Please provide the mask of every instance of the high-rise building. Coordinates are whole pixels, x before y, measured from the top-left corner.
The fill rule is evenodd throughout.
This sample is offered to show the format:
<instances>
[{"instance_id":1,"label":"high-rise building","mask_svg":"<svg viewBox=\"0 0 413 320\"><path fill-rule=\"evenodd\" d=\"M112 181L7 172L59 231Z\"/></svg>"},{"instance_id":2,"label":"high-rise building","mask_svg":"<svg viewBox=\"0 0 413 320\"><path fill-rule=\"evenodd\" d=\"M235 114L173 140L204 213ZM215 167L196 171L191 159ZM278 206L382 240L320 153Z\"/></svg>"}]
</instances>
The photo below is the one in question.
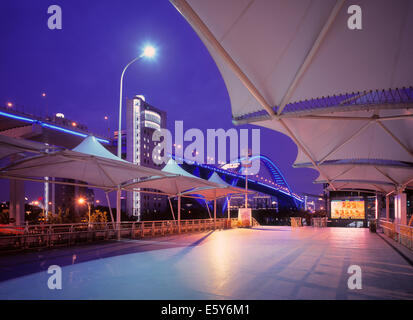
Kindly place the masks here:
<instances>
[{"instance_id":1,"label":"high-rise building","mask_svg":"<svg viewBox=\"0 0 413 320\"><path fill-rule=\"evenodd\" d=\"M162 166L155 163L152 157L153 150L158 142L152 140L152 136L155 130L159 130L166 127L166 113L152 106L146 102L144 96L138 95L131 99L127 99L126 106L127 111L126 126L126 159L131 162L142 166L159 169L162 169ZM156 215L165 210L167 205L167 197L158 195L140 192L127 192L126 208L127 213L134 216L139 220L146 219L146 217L156 217Z\"/></svg>"}]
</instances>

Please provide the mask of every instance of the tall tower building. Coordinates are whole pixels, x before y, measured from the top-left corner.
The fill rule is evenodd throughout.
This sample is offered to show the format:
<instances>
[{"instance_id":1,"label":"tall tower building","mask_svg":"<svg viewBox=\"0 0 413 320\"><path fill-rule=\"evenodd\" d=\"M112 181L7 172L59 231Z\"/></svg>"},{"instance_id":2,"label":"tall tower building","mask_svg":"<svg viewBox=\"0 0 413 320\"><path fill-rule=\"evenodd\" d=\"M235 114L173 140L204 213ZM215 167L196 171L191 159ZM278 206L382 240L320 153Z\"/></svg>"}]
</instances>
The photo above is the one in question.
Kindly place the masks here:
<instances>
[{"instance_id":1,"label":"tall tower building","mask_svg":"<svg viewBox=\"0 0 413 320\"><path fill-rule=\"evenodd\" d=\"M166 127L166 113L150 105L145 101L145 97L140 94L131 99L127 99L126 106L127 111L126 126L126 157L128 161L143 166L152 168L161 169L161 165L157 165L152 158L152 153L157 142L152 140L152 136L155 130L159 130ZM166 197L157 195L139 192L127 192L126 208L127 214L137 217L138 222L146 217L152 217L166 209L167 201Z\"/></svg>"}]
</instances>

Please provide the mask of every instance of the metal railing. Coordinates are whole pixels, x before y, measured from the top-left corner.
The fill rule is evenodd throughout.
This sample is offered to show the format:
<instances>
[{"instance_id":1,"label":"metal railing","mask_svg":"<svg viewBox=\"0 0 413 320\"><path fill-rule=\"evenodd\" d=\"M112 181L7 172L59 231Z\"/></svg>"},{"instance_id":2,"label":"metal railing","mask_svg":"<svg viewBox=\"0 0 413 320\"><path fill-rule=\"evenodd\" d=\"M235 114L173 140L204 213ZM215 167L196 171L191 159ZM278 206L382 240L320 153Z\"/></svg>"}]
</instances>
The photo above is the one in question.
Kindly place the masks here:
<instances>
[{"instance_id":1,"label":"metal railing","mask_svg":"<svg viewBox=\"0 0 413 320\"><path fill-rule=\"evenodd\" d=\"M312 226L315 227L327 227L327 221L328 223L327 217L322 217L324 218L313 218L312 221Z\"/></svg>"},{"instance_id":2,"label":"metal railing","mask_svg":"<svg viewBox=\"0 0 413 320\"><path fill-rule=\"evenodd\" d=\"M384 220L378 220L378 224L382 229L384 234L388 237L408 248L413 250L413 227L399 224L392 222Z\"/></svg>"},{"instance_id":3,"label":"metal railing","mask_svg":"<svg viewBox=\"0 0 413 320\"><path fill-rule=\"evenodd\" d=\"M300 217L291 217L290 219L291 223L291 227L294 228L298 227L302 227L302 218Z\"/></svg>"},{"instance_id":4,"label":"metal railing","mask_svg":"<svg viewBox=\"0 0 413 320\"><path fill-rule=\"evenodd\" d=\"M215 223L213 219L205 219L181 220L180 226L176 220L147 221L139 222L123 222L119 224L110 222L101 223L48 224L17 226L0 226L0 252L7 252L35 248L47 248L61 246L67 246L104 240L114 240L122 238L134 239L148 237L161 236L180 233L195 232L229 228L236 227L232 222L225 218L217 219Z\"/></svg>"}]
</instances>

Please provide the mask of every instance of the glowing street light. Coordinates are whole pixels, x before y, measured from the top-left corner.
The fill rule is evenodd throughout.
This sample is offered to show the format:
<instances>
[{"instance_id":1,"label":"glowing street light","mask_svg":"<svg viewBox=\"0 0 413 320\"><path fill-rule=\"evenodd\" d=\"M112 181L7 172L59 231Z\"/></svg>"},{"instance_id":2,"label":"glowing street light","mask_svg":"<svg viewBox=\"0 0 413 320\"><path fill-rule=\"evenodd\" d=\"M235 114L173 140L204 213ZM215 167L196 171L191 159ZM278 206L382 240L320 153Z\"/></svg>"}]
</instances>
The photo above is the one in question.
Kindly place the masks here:
<instances>
[{"instance_id":1,"label":"glowing street light","mask_svg":"<svg viewBox=\"0 0 413 320\"><path fill-rule=\"evenodd\" d=\"M117 154L121 159L122 145L121 123L122 107L122 100L123 82L123 78L126 71L129 66L136 61L137 61L144 57L150 58L154 57L156 53L156 49L152 46L148 45L144 49L142 53L127 64L124 68L121 75L120 86L120 93L119 112L119 116L118 137L118 145Z\"/></svg>"},{"instance_id":2,"label":"glowing street light","mask_svg":"<svg viewBox=\"0 0 413 320\"><path fill-rule=\"evenodd\" d=\"M13 104L11 102L7 102L7 107L11 108L12 106L13 108Z\"/></svg>"},{"instance_id":3,"label":"glowing street light","mask_svg":"<svg viewBox=\"0 0 413 320\"><path fill-rule=\"evenodd\" d=\"M85 198L81 197L79 198L78 199L78 204L83 205L83 204L87 204L88 208L88 227L90 227L90 222L91 208L90 204Z\"/></svg>"},{"instance_id":4,"label":"glowing street light","mask_svg":"<svg viewBox=\"0 0 413 320\"><path fill-rule=\"evenodd\" d=\"M156 49L152 46L146 46L143 51L142 56L144 56L150 58L154 57L156 53Z\"/></svg>"}]
</instances>

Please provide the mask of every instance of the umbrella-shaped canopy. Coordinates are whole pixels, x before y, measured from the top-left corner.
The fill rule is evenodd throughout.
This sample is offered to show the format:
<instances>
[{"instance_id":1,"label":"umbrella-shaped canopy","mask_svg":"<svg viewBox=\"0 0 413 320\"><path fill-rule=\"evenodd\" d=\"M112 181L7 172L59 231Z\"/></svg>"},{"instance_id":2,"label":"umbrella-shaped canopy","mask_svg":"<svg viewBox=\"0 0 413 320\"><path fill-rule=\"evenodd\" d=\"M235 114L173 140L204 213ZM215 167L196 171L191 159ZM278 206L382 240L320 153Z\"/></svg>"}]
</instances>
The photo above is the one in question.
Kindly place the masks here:
<instances>
[{"instance_id":1,"label":"umbrella-shaped canopy","mask_svg":"<svg viewBox=\"0 0 413 320\"><path fill-rule=\"evenodd\" d=\"M37 178L50 177L70 179L80 181L87 183L91 186L100 188L113 189L122 183L133 179L151 176L155 175L159 176L166 175L159 170L138 166L134 164L109 157L97 156L92 153L94 149L90 148L90 154L69 150L65 150L32 157L18 161L2 169L1 174L3 176L21 178ZM100 142L94 141L98 144Z\"/></svg>"},{"instance_id":2,"label":"umbrella-shaped canopy","mask_svg":"<svg viewBox=\"0 0 413 320\"><path fill-rule=\"evenodd\" d=\"M372 160L405 162L413 163L412 133L413 129L413 61L411 57L413 48L413 7L410 0L358 0L354 1L266 0L247 1L231 0L216 1L170 0L195 30L208 49L223 77L230 96L233 119L235 123L254 123L286 134L295 142L299 150L295 165L311 167L319 171L322 180L328 182L333 189L339 189L342 184L336 182L334 178L347 168L337 165L331 170L324 167L328 161L345 159L357 166L359 159L370 164ZM365 177L366 181L375 182L375 170L368 170L374 175ZM362 30L352 29L356 18L360 23ZM413 176L410 171L406 173L404 181L411 180ZM355 174L347 182L358 180ZM370 183L373 190L380 190Z\"/></svg>"},{"instance_id":3,"label":"umbrella-shaped canopy","mask_svg":"<svg viewBox=\"0 0 413 320\"><path fill-rule=\"evenodd\" d=\"M211 201L215 199L217 199L227 197L231 195L240 194L245 194L245 190L241 188L223 185L219 186L219 185L215 187L206 187L196 188L192 190L182 193L182 195L187 196L199 196L199 195L205 198L206 200ZM249 190L248 192L249 194L253 194L256 192Z\"/></svg>"},{"instance_id":4,"label":"umbrella-shaped canopy","mask_svg":"<svg viewBox=\"0 0 413 320\"><path fill-rule=\"evenodd\" d=\"M154 176L137 182L133 182L123 186L122 188L126 190L131 190L141 188L154 189L171 196L180 194L191 189L202 187L218 187L218 184L201 179L187 172L178 165L173 159L169 159L168 163L162 170L163 176Z\"/></svg>"},{"instance_id":5,"label":"umbrella-shaped canopy","mask_svg":"<svg viewBox=\"0 0 413 320\"><path fill-rule=\"evenodd\" d=\"M108 150L93 136L89 136L83 140L79 145L72 149L72 151L74 151L83 153L104 158L111 159L124 162L128 162L124 160L115 155Z\"/></svg>"},{"instance_id":6,"label":"umbrella-shaped canopy","mask_svg":"<svg viewBox=\"0 0 413 320\"><path fill-rule=\"evenodd\" d=\"M388 193L401 186L404 188L409 187L413 187L413 179L409 178L413 176L413 165L406 163L376 161L369 163L363 163L359 161L357 164L334 164L334 162L329 162L322 166L324 171L334 179L334 184L339 185L341 189L345 188L349 189L351 185L357 185L357 189L367 189L380 191L383 193ZM320 175L315 183L327 183Z\"/></svg>"},{"instance_id":7,"label":"umbrella-shaped canopy","mask_svg":"<svg viewBox=\"0 0 413 320\"><path fill-rule=\"evenodd\" d=\"M212 182L218 185L217 187L204 187L196 188L192 190L182 193L188 196L203 196L206 200L210 201L221 198L226 197L237 194L245 194L246 191L244 189L232 186L226 182L215 172L209 177L208 181ZM254 194L254 191L249 190L248 193L250 194Z\"/></svg>"},{"instance_id":8,"label":"umbrella-shaped canopy","mask_svg":"<svg viewBox=\"0 0 413 320\"><path fill-rule=\"evenodd\" d=\"M215 172L213 172L213 174L209 177L208 181L220 184L226 186L232 186L225 181Z\"/></svg>"},{"instance_id":9,"label":"umbrella-shaped canopy","mask_svg":"<svg viewBox=\"0 0 413 320\"><path fill-rule=\"evenodd\" d=\"M0 135L0 159L4 158L11 155L20 153L24 152L35 153L40 153L48 148L45 144L39 143L34 142L22 139L18 139L10 137L4 135Z\"/></svg>"}]
</instances>

